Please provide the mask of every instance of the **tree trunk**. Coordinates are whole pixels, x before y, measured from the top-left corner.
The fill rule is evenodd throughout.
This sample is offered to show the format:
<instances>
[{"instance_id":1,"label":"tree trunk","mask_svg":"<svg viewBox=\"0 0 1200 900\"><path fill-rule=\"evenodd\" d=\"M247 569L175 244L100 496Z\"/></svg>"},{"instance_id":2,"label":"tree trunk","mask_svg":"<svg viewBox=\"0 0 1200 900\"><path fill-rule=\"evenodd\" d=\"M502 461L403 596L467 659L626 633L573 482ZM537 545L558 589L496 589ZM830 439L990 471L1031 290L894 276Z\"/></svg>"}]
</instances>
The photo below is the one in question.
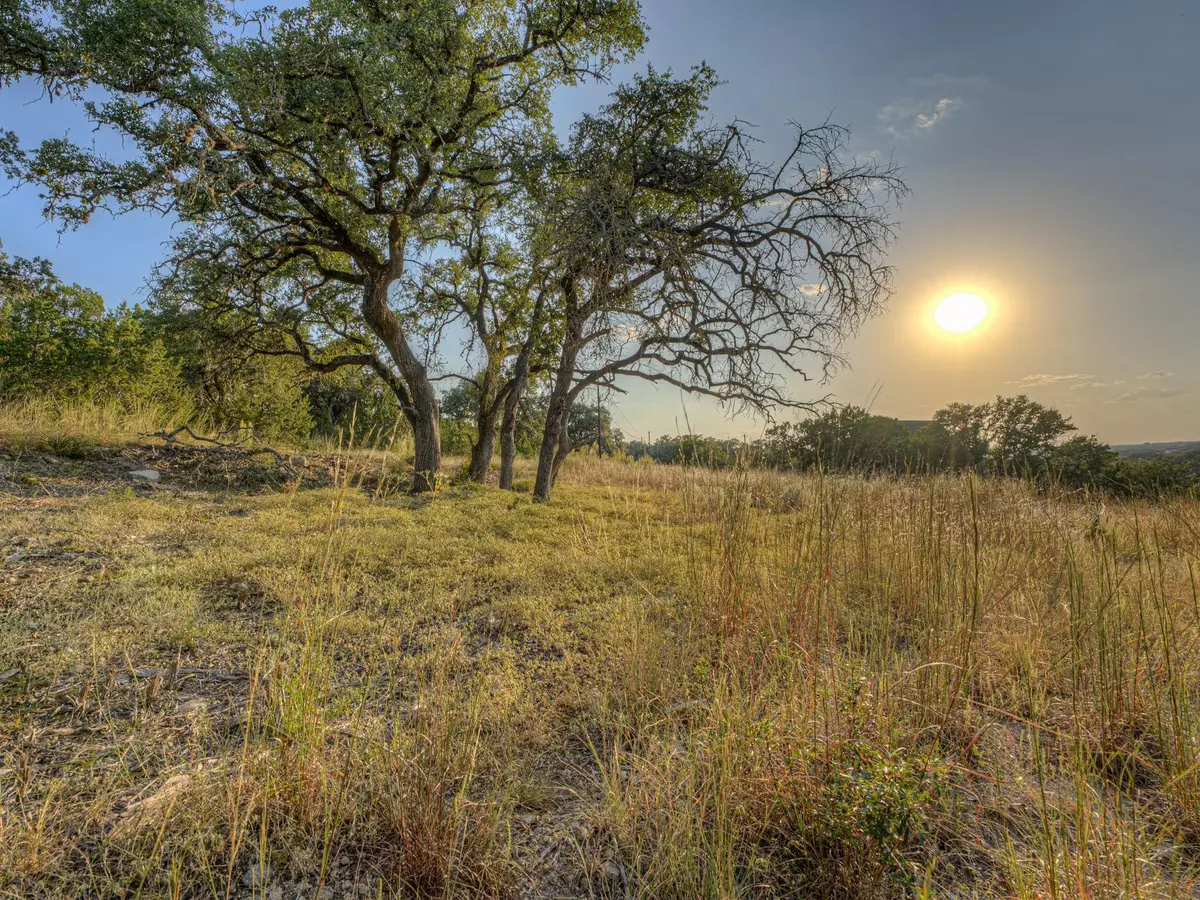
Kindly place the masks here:
<instances>
[{"instance_id":1,"label":"tree trunk","mask_svg":"<svg viewBox=\"0 0 1200 900\"><path fill-rule=\"evenodd\" d=\"M557 384L555 391L552 395L539 451L537 472L534 490L534 501L548 502L554 478L554 464L562 428L561 401L565 399L565 392L558 398Z\"/></svg>"},{"instance_id":2,"label":"tree trunk","mask_svg":"<svg viewBox=\"0 0 1200 900\"><path fill-rule=\"evenodd\" d=\"M505 413L501 431L501 457L499 479L499 485L502 490L512 490L514 481L514 471L516 452L516 442L515 438L516 424L515 408L510 412L506 405Z\"/></svg>"},{"instance_id":3,"label":"tree trunk","mask_svg":"<svg viewBox=\"0 0 1200 900\"><path fill-rule=\"evenodd\" d=\"M569 422L571 405L569 401L559 429L558 444L553 461L551 475L551 484L555 486L563 462L570 455L572 448L572 443L569 431Z\"/></svg>"},{"instance_id":4,"label":"tree trunk","mask_svg":"<svg viewBox=\"0 0 1200 900\"><path fill-rule=\"evenodd\" d=\"M476 414L476 439L472 444L468 468L468 478L475 483L484 483L489 470L494 448L498 419L500 415L500 399L498 395L498 374L492 367L496 364L489 358L489 368L482 375L479 385L480 392Z\"/></svg>"},{"instance_id":5,"label":"tree trunk","mask_svg":"<svg viewBox=\"0 0 1200 900\"><path fill-rule=\"evenodd\" d=\"M516 433L520 403L530 371L530 359L540 334L543 312L548 293L540 291L530 323L529 332L515 361L512 377L508 384L504 402L501 436L500 488L504 490L513 490L516 450Z\"/></svg>"},{"instance_id":6,"label":"tree trunk","mask_svg":"<svg viewBox=\"0 0 1200 900\"><path fill-rule=\"evenodd\" d=\"M477 415L477 439L472 445L467 476L471 481L482 483L486 480L494 450L498 413L495 402L485 404L482 400Z\"/></svg>"},{"instance_id":7,"label":"tree trunk","mask_svg":"<svg viewBox=\"0 0 1200 900\"><path fill-rule=\"evenodd\" d=\"M418 409L413 420L414 448L414 470L411 492L415 494L435 490L441 459L440 436L440 412L435 400L431 407L427 405L422 409Z\"/></svg>"},{"instance_id":8,"label":"tree trunk","mask_svg":"<svg viewBox=\"0 0 1200 900\"><path fill-rule=\"evenodd\" d=\"M435 490L441 462L440 431L440 411L437 396L425 366L409 346L402 324L388 305L388 289L394 278L381 277L377 280L369 279L363 294L363 311L365 320L387 349L400 374L399 382L391 384L413 428L414 444L414 466L412 494Z\"/></svg>"},{"instance_id":9,"label":"tree trunk","mask_svg":"<svg viewBox=\"0 0 1200 900\"><path fill-rule=\"evenodd\" d=\"M539 453L537 475L534 491L534 501L548 502L561 459L558 458L572 399L571 393L582 334L583 322L568 320L563 343L564 350L558 366L551 394Z\"/></svg>"},{"instance_id":10,"label":"tree trunk","mask_svg":"<svg viewBox=\"0 0 1200 900\"><path fill-rule=\"evenodd\" d=\"M528 372L528 360L519 358L517 362L517 369L511 382L505 400L501 436L500 488L504 490L512 490L513 486L516 449L516 430L520 402Z\"/></svg>"}]
</instances>

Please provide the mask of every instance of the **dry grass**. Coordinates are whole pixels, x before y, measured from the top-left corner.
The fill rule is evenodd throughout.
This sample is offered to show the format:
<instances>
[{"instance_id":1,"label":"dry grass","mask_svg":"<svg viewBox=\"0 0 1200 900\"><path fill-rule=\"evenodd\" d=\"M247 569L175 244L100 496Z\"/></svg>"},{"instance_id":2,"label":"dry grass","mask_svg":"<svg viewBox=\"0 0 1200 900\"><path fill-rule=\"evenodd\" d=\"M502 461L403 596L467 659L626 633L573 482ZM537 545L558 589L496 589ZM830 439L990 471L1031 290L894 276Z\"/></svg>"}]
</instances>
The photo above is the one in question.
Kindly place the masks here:
<instances>
[{"instance_id":1,"label":"dry grass","mask_svg":"<svg viewBox=\"0 0 1200 900\"><path fill-rule=\"evenodd\" d=\"M178 412L152 405L143 405L131 411L115 403L102 404L64 400L0 402L0 445L17 450L38 450L65 456L76 456L96 447L115 447L134 443L138 435L178 424Z\"/></svg>"},{"instance_id":2,"label":"dry grass","mask_svg":"<svg viewBox=\"0 0 1200 900\"><path fill-rule=\"evenodd\" d=\"M754 472L719 473L573 458L552 506L489 488L459 487L416 501L342 474L330 488L244 495L189 490L57 496L52 482L40 495L11 498L0 526L0 724L3 734L0 888L15 896L325 896L556 897L1190 896L1195 890L1200 817L1198 741L1200 504L1094 504L1005 482L784 477Z\"/></svg>"}]
</instances>

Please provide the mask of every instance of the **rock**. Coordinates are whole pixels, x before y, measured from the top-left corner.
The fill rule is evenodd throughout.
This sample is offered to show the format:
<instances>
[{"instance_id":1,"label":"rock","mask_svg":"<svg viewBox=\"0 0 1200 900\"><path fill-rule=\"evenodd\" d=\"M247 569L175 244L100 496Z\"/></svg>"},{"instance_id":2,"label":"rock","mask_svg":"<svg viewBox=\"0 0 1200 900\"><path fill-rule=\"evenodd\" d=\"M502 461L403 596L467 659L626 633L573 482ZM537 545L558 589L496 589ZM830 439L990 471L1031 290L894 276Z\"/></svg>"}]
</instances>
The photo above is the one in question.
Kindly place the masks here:
<instances>
[{"instance_id":1,"label":"rock","mask_svg":"<svg viewBox=\"0 0 1200 900\"><path fill-rule=\"evenodd\" d=\"M131 471L128 473L132 478L149 482L156 483L161 480L161 475L156 469L141 469Z\"/></svg>"},{"instance_id":2,"label":"rock","mask_svg":"<svg viewBox=\"0 0 1200 900\"><path fill-rule=\"evenodd\" d=\"M627 883L627 879L625 869L621 863L614 859L609 859L603 864L602 875L612 889L619 893L623 893Z\"/></svg>"},{"instance_id":3,"label":"rock","mask_svg":"<svg viewBox=\"0 0 1200 900\"><path fill-rule=\"evenodd\" d=\"M243 884L251 888L263 886L270 878L272 873L269 865L262 866L254 865L247 869L242 879Z\"/></svg>"},{"instance_id":4,"label":"rock","mask_svg":"<svg viewBox=\"0 0 1200 900\"><path fill-rule=\"evenodd\" d=\"M121 818L115 825L111 832L113 837L123 837L151 822L172 806L177 796L191 784L192 778L191 774L180 774L167 779L157 791L149 796L129 804Z\"/></svg>"},{"instance_id":5,"label":"rock","mask_svg":"<svg viewBox=\"0 0 1200 900\"><path fill-rule=\"evenodd\" d=\"M181 715L203 714L208 711L210 704L208 700L204 698L194 698L181 703L177 708L177 713Z\"/></svg>"}]
</instances>

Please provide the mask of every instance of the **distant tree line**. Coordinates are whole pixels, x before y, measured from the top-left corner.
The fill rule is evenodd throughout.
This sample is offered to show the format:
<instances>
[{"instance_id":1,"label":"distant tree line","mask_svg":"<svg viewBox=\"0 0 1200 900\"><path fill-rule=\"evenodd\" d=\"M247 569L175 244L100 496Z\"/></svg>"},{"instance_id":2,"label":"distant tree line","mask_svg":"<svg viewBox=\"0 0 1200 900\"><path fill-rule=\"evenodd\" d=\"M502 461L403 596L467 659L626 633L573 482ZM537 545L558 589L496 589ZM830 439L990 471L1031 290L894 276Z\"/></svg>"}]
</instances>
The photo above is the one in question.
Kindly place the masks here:
<instances>
[{"instance_id":1,"label":"distant tree line","mask_svg":"<svg viewBox=\"0 0 1200 900\"><path fill-rule=\"evenodd\" d=\"M1200 491L1200 451L1183 452L1146 459L1124 459L1094 436L1077 435L1075 425L1057 410L1022 395L976 405L955 402L936 412L930 422L914 423L874 414L855 406L836 407L805 419L770 426L763 438L751 443L695 435L665 436L652 443L633 441L627 447L628 456L666 462L724 467L741 464L798 472L817 471L898 475L972 471L986 475L1026 478L1041 484L1099 491L1121 496L1154 497Z\"/></svg>"},{"instance_id":2,"label":"distant tree line","mask_svg":"<svg viewBox=\"0 0 1200 900\"><path fill-rule=\"evenodd\" d=\"M746 445L735 439L723 440L696 434L663 436L652 442L632 441L626 447L626 454L634 460L647 459L666 464L676 463L690 465L699 465L716 468L724 468L737 464L740 460L753 458Z\"/></svg>"}]
</instances>

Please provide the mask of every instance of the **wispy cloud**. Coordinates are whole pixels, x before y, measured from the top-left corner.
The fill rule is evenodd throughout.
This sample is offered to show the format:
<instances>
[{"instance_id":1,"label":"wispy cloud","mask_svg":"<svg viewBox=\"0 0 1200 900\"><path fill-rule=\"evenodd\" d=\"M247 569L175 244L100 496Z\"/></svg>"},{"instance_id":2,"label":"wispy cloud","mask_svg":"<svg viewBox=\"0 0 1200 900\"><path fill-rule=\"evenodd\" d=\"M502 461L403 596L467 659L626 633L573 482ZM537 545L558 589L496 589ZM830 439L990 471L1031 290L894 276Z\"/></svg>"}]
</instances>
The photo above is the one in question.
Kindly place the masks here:
<instances>
[{"instance_id":1,"label":"wispy cloud","mask_svg":"<svg viewBox=\"0 0 1200 900\"><path fill-rule=\"evenodd\" d=\"M1160 380L1172 377L1173 373L1161 370L1154 370L1138 376L1138 380Z\"/></svg>"},{"instance_id":2,"label":"wispy cloud","mask_svg":"<svg viewBox=\"0 0 1200 900\"><path fill-rule=\"evenodd\" d=\"M1122 378L1108 382L1096 381L1082 381L1071 385L1069 389L1073 390L1103 388L1118 386L1127 383Z\"/></svg>"},{"instance_id":3,"label":"wispy cloud","mask_svg":"<svg viewBox=\"0 0 1200 900\"><path fill-rule=\"evenodd\" d=\"M940 123L963 105L962 99L957 97L943 96L921 101L907 100L889 104L881 108L877 115L878 120L886 132L893 137L907 137L923 132L930 132Z\"/></svg>"},{"instance_id":4,"label":"wispy cloud","mask_svg":"<svg viewBox=\"0 0 1200 900\"><path fill-rule=\"evenodd\" d=\"M1144 400L1159 400L1168 399L1186 394L1187 390L1179 389L1151 388L1137 388L1120 395L1110 402L1121 403L1137 402Z\"/></svg>"},{"instance_id":5,"label":"wispy cloud","mask_svg":"<svg viewBox=\"0 0 1200 900\"><path fill-rule=\"evenodd\" d=\"M961 105L961 100L947 97L943 97L936 102L932 111L928 113L917 113L916 124L918 128L927 129L931 128Z\"/></svg>"},{"instance_id":6,"label":"wispy cloud","mask_svg":"<svg viewBox=\"0 0 1200 900\"><path fill-rule=\"evenodd\" d=\"M945 122L959 111L968 107L975 108L980 101L986 102L986 98L993 88L992 82L984 76L935 72L925 76L911 78L906 81L903 91L893 95L895 99L878 109L877 120L882 132L892 138L909 140L941 130Z\"/></svg>"},{"instance_id":7,"label":"wispy cloud","mask_svg":"<svg viewBox=\"0 0 1200 900\"><path fill-rule=\"evenodd\" d=\"M801 294L808 296L816 296L826 291L825 285L817 283L811 283L799 285L798 290Z\"/></svg>"},{"instance_id":8,"label":"wispy cloud","mask_svg":"<svg viewBox=\"0 0 1200 900\"><path fill-rule=\"evenodd\" d=\"M1031 373L1016 381L1006 382L1021 388L1043 387L1056 384L1069 383L1092 383L1093 375L1081 373L1065 374Z\"/></svg>"}]
</instances>

